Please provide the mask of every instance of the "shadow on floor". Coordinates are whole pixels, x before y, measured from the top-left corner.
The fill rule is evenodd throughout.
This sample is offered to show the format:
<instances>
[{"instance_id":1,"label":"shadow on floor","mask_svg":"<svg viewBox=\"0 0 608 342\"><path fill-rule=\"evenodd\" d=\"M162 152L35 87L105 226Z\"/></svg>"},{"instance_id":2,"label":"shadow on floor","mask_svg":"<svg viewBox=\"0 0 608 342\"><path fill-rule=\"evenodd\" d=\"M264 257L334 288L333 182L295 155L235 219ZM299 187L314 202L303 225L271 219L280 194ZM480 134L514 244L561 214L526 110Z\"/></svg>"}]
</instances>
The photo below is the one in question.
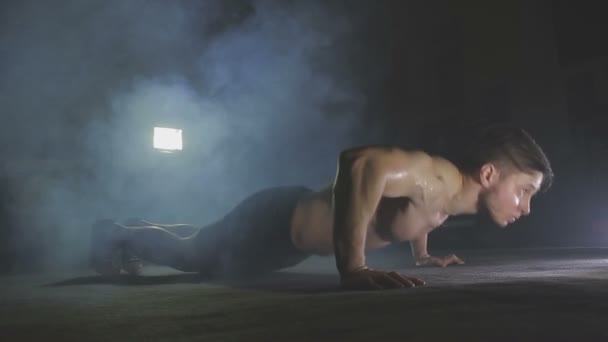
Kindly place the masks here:
<instances>
[{"instance_id":1,"label":"shadow on floor","mask_svg":"<svg viewBox=\"0 0 608 342\"><path fill-rule=\"evenodd\" d=\"M211 280L203 278L197 273L188 273L161 275L130 276L125 274L111 277L105 277L97 275L78 277L44 285L50 287L55 287L89 285L98 285L102 284L124 286L142 286L176 284L204 284L216 286L222 286L237 289L250 289L274 292L292 292L307 293L334 292L339 290L338 285L338 276L330 274L308 274L284 272L279 272L253 279L229 280Z\"/></svg>"}]
</instances>

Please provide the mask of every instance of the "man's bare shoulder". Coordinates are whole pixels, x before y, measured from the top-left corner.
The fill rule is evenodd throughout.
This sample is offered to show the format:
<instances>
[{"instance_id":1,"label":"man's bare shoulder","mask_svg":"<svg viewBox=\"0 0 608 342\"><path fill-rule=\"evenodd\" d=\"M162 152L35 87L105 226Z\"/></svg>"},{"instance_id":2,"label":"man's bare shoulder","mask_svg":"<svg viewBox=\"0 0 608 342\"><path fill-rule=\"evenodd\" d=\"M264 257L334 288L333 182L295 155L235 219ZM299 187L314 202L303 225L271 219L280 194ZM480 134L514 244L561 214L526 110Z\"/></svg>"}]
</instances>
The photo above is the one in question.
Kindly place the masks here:
<instances>
[{"instance_id":1,"label":"man's bare shoulder","mask_svg":"<svg viewBox=\"0 0 608 342\"><path fill-rule=\"evenodd\" d=\"M462 181L462 174L456 165L447 159L440 156L431 156L432 162L432 169L435 176L441 180L451 188L455 189L459 187Z\"/></svg>"},{"instance_id":2,"label":"man's bare shoulder","mask_svg":"<svg viewBox=\"0 0 608 342\"><path fill-rule=\"evenodd\" d=\"M389 164L398 165L404 163L410 166L425 167L432 167L433 157L424 151L415 149L408 149L387 145L365 145L351 148L343 151L340 158L351 160L361 158L378 161L382 164Z\"/></svg>"}]
</instances>

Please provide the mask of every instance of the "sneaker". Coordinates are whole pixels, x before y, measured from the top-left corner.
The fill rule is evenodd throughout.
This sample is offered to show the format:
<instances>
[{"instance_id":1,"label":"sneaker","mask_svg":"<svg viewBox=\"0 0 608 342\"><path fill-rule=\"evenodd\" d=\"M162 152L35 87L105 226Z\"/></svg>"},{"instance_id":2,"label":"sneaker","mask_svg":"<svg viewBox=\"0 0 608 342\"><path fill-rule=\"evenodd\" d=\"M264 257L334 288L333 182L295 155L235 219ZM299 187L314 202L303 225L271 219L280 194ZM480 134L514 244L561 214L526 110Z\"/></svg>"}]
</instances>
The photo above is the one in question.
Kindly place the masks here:
<instances>
[{"instance_id":1,"label":"sneaker","mask_svg":"<svg viewBox=\"0 0 608 342\"><path fill-rule=\"evenodd\" d=\"M127 248L122 249L122 268L130 275L134 276L141 275L143 267L143 263L141 259L135 254Z\"/></svg>"},{"instance_id":2,"label":"sneaker","mask_svg":"<svg viewBox=\"0 0 608 342\"><path fill-rule=\"evenodd\" d=\"M96 272L104 276L112 276L120 274L122 269L123 249L120 242L116 236L120 227L116 226L114 222L110 220L99 220L93 224L91 233L90 248L90 265Z\"/></svg>"}]
</instances>

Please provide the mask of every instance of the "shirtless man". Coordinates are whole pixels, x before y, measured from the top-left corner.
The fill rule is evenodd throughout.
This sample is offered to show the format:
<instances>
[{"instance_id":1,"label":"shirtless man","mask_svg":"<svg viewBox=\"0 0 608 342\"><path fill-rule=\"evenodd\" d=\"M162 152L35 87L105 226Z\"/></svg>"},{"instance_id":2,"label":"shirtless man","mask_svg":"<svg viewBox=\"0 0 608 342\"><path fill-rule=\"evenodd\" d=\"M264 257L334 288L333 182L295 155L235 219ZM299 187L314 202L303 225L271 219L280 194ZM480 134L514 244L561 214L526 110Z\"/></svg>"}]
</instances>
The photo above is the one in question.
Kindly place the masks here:
<instances>
[{"instance_id":1,"label":"shirtless man","mask_svg":"<svg viewBox=\"0 0 608 342\"><path fill-rule=\"evenodd\" d=\"M367 251L387 246L395 242L409 241L417 265L446 265L464 262L456 256L436 257L429 255L427 248L428 234L439 226L451 215L486 213L497 224L503 227L530 213L530 201L537 192L549 189L553 175L551 166L543 151L524 130L507 125L495 125L482 130L476 138L476 145L469 149L455 162L420 151L408 151L394 147L364 146L343 151L339 157L337 174L334 183L318 192L304 187L285 187L266 189L249 197L218 221L200 229L192 230L186 236L175 233L177 229L193 229L183 225L165 226L142 221L121 225L108 220L99 221L93 226L91 259L93 268L103 274L112 274L128 268L126 260L112 262L117 250L159 264L190 272L199 272L206 277L234 277L255 275L296 265L311 255L334 255L342 289L387 289L420 286L425 283L420 279L395 272L367 268L365 257Z\"/></svg>"}]
</instances>

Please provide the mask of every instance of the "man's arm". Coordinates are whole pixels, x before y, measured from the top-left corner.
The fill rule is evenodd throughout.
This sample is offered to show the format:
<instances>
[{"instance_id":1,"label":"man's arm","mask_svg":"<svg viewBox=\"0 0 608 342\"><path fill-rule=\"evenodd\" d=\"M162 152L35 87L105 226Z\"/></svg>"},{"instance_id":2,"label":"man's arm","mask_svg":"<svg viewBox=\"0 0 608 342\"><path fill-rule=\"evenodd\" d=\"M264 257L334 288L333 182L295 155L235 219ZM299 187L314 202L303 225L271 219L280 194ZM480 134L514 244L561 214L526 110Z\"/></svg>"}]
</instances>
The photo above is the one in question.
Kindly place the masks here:
<instances>
[{"instance_id":1,"label":"man's arm","mask_svg":"<svg viewBox=\"0 0 608 342\"><path fill-rule=\"evenodd\" d=\"M383 195L386 181L385 174L378 164L366 157L351 157L343 153L340 158L337 175L334 186L334 224L333 237L337 269L342 274L365 268L365 244L368 226Z\"/></svg>"},{"instance_id":2,"label":"man's arm","mask_svg":"<svg viewBox=\"0 0 608 342\"><path fill-rule=\"evenodd\" d=\"M407 152L394 149L371 148L352 152L346 151L341 154L338 166L338 170L333 191L334 220L333 239L337 265L340 272L348 272L365 267L365 244L368 227L383 196L392 197L410 197L415 196L418 190L417 180L421 174L427 174L429 169L432 165L432 160L427 154L419 152Z\"/></svg>"},{"instance_id":3,"label":"man's arm","mask_svg":"<svg viewBox=\"0 0 608 342\"><path fill-rule=\"evenodd\" d=\"M429 256L427 248L428 238L428 233L427 233L416 239L410 241L410 244L412 251L413 256L417 264L419 260L426 258L430 257Z\"/></svg>"},{"instance_id":4,"label":"man's arm","mask_svg":"<svg viewBox=\"0 0 608 342\"><path fill-rule=\"evenodd\" d=\"M412 181L413 165L419 166L421 158L413 158L414 156L426 158L424 154L405 153L389 149L358 150L356 154L342 153L334 186L333 197L334 216L333 237L336 264L340 274L342 288L347 289L382 289L411 287L423 285L424 281L414 277L406 276L396 272L390 272L368 269L365 264L365 249L367 230L382 197L408 197L415 189L416 182Z\"/></svg>"},{"instance_id":5,"label":"man's arm","mask_svg":"<svg viewBox=\"0 0 608 342\"><path fill-rule=\"evenodd\" d=\"M428 233L414 240L410 241L410 244L415 262L417 266L429 266L431 265L444 267L453 264L464 264L464 261L455 255L454 254L443 257L434 257L429 255L427 247L428 239Z\"/></svg>"}]
</instances>

